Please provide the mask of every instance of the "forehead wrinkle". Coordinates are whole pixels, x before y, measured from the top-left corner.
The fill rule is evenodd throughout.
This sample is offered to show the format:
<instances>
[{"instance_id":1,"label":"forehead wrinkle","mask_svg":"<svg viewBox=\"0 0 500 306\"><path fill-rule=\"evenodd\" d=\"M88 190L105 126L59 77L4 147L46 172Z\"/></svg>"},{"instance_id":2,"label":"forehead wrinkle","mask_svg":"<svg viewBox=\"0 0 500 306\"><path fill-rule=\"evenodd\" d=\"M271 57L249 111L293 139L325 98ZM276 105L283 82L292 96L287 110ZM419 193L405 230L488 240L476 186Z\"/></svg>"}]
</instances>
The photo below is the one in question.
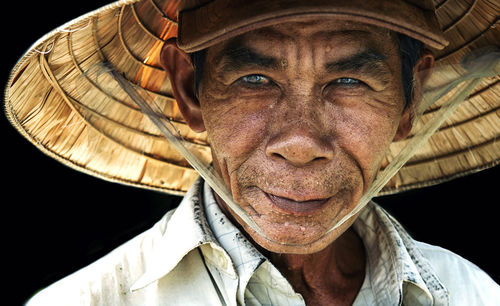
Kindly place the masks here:
<instances>
[{"instance_id":1,"label":"forehead wrinkle","mask_svg":"<svg viewBox=\"0 0 500 306\"><path fill-rule=\"evenodd\" d=\"M294 27L291 29L283 28L283 25L276 25L278 26L265 27L248 33L249 38L247 39L252 40L252 36L265 37L268 42L270 43L274 41L277 42L293 41L297 35L294 31L290 32Z\"/></svg>"},{"instance_id":2,"label":"forehead wrinkle","mask_svg":"<svg viewBox=\"0 0 500 306\"><path fill-rule=\"evenodd\" d=\"M361 37L366 38L364 39L369 39L371 32L365 30L357 29L341 29L337 30L329 30L319 31L310 36L313 39L325 40L330 41L346 41L350 42L355 41L359 41Z\"/></svg>"},{"instance_id":3,"label":"forehead wrinkle","mask_svg":"<svg viewBox=\"0 0 500 306\"><path fill-rule=\"evenodd\" d=\"M247 44L251 45L262 54L270 54L270 56L276 59L276 65L274 69L282 71L288 68L288 62L287 57L296 52L297 35L287 27L283 28L281 24L277 25L258 29L248 33L245 37Z\"/></svg>"},{"instance_id":4,"label":"forehead wrinkle","mask_svg":"<svg viewBox=\"0 0 500 306\"><path fill-rule=\"evenodd\" d=\"M215 57L214 60L215 65L219 67L220 70L224 72L238 70L246 66L255 66L273 69L279 69L278 59L272 56L266 55L252 47L248 46L245 42L244 37L237 37L229 42Z\"/></svg>"}]
</instances>

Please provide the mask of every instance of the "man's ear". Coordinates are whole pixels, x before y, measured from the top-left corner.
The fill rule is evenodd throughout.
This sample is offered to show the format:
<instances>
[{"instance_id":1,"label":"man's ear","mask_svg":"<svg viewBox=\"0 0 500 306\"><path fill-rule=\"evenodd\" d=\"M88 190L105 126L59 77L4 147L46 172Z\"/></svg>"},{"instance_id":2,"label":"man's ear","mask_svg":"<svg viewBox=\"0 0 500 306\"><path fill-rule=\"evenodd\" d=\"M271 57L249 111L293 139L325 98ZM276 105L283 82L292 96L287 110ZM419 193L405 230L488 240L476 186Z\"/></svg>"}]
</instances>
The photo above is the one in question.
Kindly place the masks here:
<instances>
[{"instance_id":1,"label":"man's ear","mask_svg":"<svg viewBox=\"0 0 500 306\"><path fill-rule=\"evenodd\" d=\"M194 68L189 55L179 48L178 47L174 38L165 42L160 55L160 62L165 71L166 72L171 83L172 90L178 106L184 118L192 130L196 132L201 132L205 131L204 123L202 118L200 104L195 91L194 74Z\"/></svg>"},{"instance_id":2,"label":"man's ear","mask_svg":"<svg viewBox=\"0 0 500 306\"><path fill-rule=\"evenodd\" d=\"M413 85L410 105L406 106L402 114L396 134L393 141L398 141L407 137L411 130L413 125L413 111L418 105L422 99L425 85L432 73L432 69L434 66L434 56L428 51L424 51L422 55L416 64L413 70Z\"/></svg>"}]
</instances>

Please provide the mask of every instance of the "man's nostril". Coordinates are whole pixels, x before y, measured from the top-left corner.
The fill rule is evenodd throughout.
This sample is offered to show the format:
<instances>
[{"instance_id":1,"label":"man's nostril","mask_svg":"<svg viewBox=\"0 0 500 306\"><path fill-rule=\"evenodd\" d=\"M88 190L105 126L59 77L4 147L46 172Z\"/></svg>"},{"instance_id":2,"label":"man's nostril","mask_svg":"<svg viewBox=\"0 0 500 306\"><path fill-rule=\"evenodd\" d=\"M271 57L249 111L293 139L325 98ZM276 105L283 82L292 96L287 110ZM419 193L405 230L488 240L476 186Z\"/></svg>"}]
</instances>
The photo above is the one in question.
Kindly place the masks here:
<instances>
[{"instance_id":1,"label":"man's nostril","mask_svg":"<svg viewBox=\"0 0 500 306\"><path fill-rule=\"evenodd\" d=\"M278 153L272 153L271 156L278 159L286 159L284 156Z\"/></svg>"},{"instance_id":2,"label":"man's nostril","mask_svg":"<svg viewBox=\"0 0 500 306\"><path fill-rule=\"evenodd\" d=\"M299 131L288 131L273 139L271 139L266 148L266 155L277 160L284 160L293 165L299 167L306 166L313 162L327 161L333 158L333 148L331 144L323 141L311 133L307 133L303 130Z\"/></svg>"}]
</instances>

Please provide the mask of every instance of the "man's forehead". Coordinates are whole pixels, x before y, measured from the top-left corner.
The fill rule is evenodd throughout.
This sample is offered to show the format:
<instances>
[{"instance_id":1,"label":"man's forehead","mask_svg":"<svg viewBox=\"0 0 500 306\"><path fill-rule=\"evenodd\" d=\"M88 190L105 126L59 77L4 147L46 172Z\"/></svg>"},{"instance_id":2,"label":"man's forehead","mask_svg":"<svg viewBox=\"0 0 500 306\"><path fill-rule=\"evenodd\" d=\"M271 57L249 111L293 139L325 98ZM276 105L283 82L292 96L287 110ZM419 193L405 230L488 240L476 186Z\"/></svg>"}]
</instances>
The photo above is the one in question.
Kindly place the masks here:
<instances>
[{"instance_id":1,"label":"man's forehead","mask_svg":"<svg viewBox=\"0 0 500 306\"><path fill-rule=\"evenodd\" d=\"M358 22L350 21L344 21L329 17L303 17L294 22L287 22L261 28L247 33L248 36L268 35L274 38L281 39L308 38L350 37L359 34L367 36L374 35L378 36L383 35L389 36L390 31L386 29Z\"/></svg>"},{"instance_id":2,"label":"man's forehead","mask_svg":"<svg viewBox=\"0 0 500 306\"><path fill-rule=\"evenodd\" d=\"M373 26L355 22L340 21L329 18L310 20L301 20L294 22L289 22L261 28L251 31L230 39L219 44L212 48L217 53L243 46L258 50L264 53L269 53L284 52L284 48L289 45L299 46L301 42L311 45L317 44L324 47L325 51L332 51L338 47L342 47L345 51L363 48L379 49L383 50L387 48L389 43L396 44L395 33L385 29Z\"/></svg>"}]
</instances>

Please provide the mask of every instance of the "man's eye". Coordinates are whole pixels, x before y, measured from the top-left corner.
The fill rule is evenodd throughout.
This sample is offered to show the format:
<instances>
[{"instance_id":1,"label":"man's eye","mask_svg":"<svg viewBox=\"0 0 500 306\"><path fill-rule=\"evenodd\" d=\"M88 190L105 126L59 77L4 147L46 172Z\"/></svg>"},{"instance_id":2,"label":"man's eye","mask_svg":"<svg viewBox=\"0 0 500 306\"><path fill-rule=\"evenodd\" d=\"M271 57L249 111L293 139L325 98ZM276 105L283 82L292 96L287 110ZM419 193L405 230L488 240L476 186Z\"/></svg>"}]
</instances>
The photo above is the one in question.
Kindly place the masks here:
<instances>
[{"instance_id":1,"label":"man's eye","mask_svg":"<svg viewBox=\"0 0 500 306\"><path fill-rule=\"evenodd\" d=\"M255 74L253 75L249 75L245 76L240 79L241 81L250 85L266 85L270 83L270 80L266 77L262 75L259 75Z\"/></svg>"},{"instance_id":2,"label":"man's eye","mask_svg":"<svg viewBox=\"0 0 500 306\"><path fill-rule=\"evenodd\" d=\"M363 84L363 82L357 79L349 78L341 78L334 80L333 84L344 85L358 85Z\"/></svg>"},{"instance_id":3,"label":"man's eye","mask_svg":"<svg viewBox=\"0 0 500 306\"><path fill-rule=\"evenodd\" d=\"M362 81L358 79L346 77L335 79L329 83L328 83L326 87L328 91L336 94L349 95L358 95L364 93L368 89L372 89L369 85Z\"/></svg>"}]
</instances>

